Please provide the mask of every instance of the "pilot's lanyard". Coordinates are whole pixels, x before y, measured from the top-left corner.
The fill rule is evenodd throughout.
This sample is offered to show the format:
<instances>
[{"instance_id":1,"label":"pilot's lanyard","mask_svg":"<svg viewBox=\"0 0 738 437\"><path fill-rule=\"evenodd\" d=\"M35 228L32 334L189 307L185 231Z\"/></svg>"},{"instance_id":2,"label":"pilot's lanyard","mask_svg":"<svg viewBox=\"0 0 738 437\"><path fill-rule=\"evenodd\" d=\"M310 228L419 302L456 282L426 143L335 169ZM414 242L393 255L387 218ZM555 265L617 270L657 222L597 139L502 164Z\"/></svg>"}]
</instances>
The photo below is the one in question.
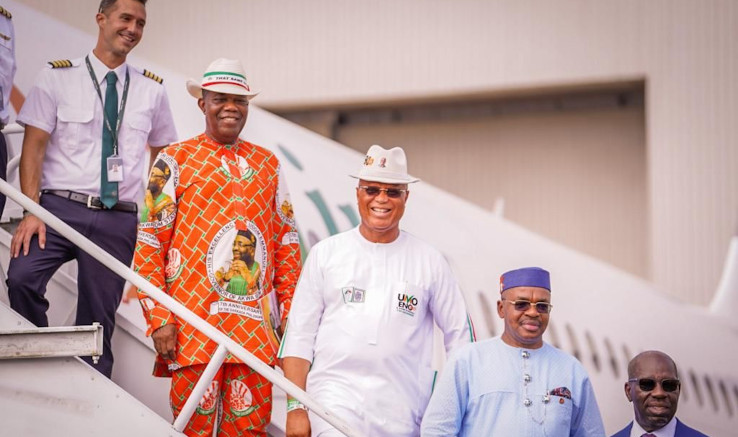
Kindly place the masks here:
<instances>
[{"instance_id":1,"label":"pilot's lanyard","mask_svg":"<svg viewBox=\"0 0 738 437\"><path fill-rule=\"evenodd\" d=\"M103 106L103 112L104 128L107 128L111 135L113 140L113 153L112 157L118 157L118 134L124 114L126 105L130 79L128 68L126 68L126 75L123 92L115 128L114 131L112 127L105 111L103 99L100 87L98 81L90 63L88 54L85 58L85 60L88 71L98 95Z\"/></svg>"}]
</instances>

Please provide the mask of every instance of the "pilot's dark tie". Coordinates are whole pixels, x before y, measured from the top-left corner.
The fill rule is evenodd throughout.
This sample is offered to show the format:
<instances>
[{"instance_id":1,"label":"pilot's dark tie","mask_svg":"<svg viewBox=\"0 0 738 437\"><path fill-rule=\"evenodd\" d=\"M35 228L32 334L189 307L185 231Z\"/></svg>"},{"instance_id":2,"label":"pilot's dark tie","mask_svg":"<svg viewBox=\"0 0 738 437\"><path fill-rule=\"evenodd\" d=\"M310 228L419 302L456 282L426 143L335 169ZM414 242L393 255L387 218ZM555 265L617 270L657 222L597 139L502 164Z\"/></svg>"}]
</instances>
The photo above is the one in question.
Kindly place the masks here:
<instances>
[{"instance_id":1,"label":"pilot's dark tie","mask_svg":"<svg viewBox=\"0 0 738 437\"><path fill-rule=\"evenodd\" d=\"M105 115L110 124L103 124L101 181L101 190L100 195L102 203L110 209L118 202L118 183L108 181L107 160L113 153L113 134L109 128L115 129L117 123L118 113L118 96L116 86L117 75L111 70L105 77L107 84L104 107Z\"/></svg>"},{"instance_id":2,"label":"pilot's dark tie","mask_svg":"<svg viewBox=\"0 0 738 437\"><path fill-rule=\"evenodd\" d=\"M646 433L641 436L642 437L657 437L654 434L650 433Z\"/></svg>"}]
</instances>

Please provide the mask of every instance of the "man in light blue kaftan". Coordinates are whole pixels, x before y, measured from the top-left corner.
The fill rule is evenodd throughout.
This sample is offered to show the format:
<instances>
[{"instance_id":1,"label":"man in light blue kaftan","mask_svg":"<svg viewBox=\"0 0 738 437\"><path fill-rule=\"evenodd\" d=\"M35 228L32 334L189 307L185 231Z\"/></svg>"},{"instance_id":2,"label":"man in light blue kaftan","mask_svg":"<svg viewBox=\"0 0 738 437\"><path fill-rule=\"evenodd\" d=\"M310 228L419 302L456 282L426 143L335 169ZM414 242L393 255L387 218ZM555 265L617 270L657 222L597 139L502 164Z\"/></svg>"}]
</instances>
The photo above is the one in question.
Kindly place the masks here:
<instances>
[{"instance_id":1,"label":"man in light blue kaftan","mask_svg":"<svg viewBox=\"0 0 738 437\"><path fill-rule=\"evenodd\" d=\"M524 268L505 273L501 278L501 298L497 306L499 316L505 320L505 330L502 336L462 347L450 358L436 387L422 422L421 436L433 436L573 436L600 437L606 435L591 383L585 370L575 358L542 341L550 314L550 279L547 271L537 268Z\"/></svg>"}]
</instances>

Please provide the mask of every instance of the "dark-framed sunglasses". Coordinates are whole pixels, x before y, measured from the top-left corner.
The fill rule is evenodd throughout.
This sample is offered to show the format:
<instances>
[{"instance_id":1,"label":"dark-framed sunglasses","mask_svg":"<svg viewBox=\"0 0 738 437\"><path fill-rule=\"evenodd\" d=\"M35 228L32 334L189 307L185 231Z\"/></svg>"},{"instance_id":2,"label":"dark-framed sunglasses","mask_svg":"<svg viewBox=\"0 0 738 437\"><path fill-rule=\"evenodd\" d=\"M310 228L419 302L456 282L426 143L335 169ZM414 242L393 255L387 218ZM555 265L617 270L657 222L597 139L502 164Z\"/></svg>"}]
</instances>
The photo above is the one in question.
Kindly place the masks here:
<instances>
[{"instance_id":1,"label":"dark-framed sunglasses","mask_svg":"<svg viewBox=\"0 0 738 437\"><path fill-rule=\"evenodd\" d=\"M505 300L513 305L516 311L524 312L528 310L533 305L538 313L543 314L549 314L553 306L551 303L541 301L537 302L533 302L525 300Z\"/></svg>"},{"instance_id":2,"label":"dark-framed sunglasses","mask_svg":"<svg viewBox=\"0 0 738 437\"><path fill-rule=\"evenodd\" d=\"M380 192L384 192L390 198L399 198L409 190L404 189L394 188L382 188L374 186L358 186L358 188L364 190L367 195L372 196L377 196Z\"/></svg>"},{"instance_id":3,"label":"dark-framed sunglasses","mask_svg":"<svg viewBox=\"0 0 738 437\"><path fill-rule=\"evenodd\" d=\"M680 381L677 379L663 379L659 381L652 378L640 378L638 379L629 379L628 382L637 382L639 387L641 391L648 392L653 391L656 387L657 384L660 384L664 392L673 392L679 389L680 385Z\"/></svg>"}]
</instances>

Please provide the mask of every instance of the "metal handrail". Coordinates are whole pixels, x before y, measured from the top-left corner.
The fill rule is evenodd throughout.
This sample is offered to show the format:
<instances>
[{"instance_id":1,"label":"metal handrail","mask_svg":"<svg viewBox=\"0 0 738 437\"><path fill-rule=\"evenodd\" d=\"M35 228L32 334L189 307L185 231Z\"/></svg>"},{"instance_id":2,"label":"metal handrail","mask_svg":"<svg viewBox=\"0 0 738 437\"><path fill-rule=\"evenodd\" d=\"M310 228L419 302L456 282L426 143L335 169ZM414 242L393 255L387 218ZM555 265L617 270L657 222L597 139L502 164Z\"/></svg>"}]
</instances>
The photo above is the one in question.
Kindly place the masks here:
<instances>
[{"instance_id":1,"label":"metal handrail","mask_svg":"<svg viewBox=\"0 0 738 437\"><path fill-rule=\"evenodd\" d=\"M23 207L101 263L163 305L180 318L185 321L220 345L226 348L229 352L277 386L304 404L313 412L325 420L347 436L352 437L362 436L352 429L342 420L316 402L312 397L278 372L246 350L224 334L191 311L108 253L9 184L0 178L0 191Z\"/></svg>"}]
</instances>

